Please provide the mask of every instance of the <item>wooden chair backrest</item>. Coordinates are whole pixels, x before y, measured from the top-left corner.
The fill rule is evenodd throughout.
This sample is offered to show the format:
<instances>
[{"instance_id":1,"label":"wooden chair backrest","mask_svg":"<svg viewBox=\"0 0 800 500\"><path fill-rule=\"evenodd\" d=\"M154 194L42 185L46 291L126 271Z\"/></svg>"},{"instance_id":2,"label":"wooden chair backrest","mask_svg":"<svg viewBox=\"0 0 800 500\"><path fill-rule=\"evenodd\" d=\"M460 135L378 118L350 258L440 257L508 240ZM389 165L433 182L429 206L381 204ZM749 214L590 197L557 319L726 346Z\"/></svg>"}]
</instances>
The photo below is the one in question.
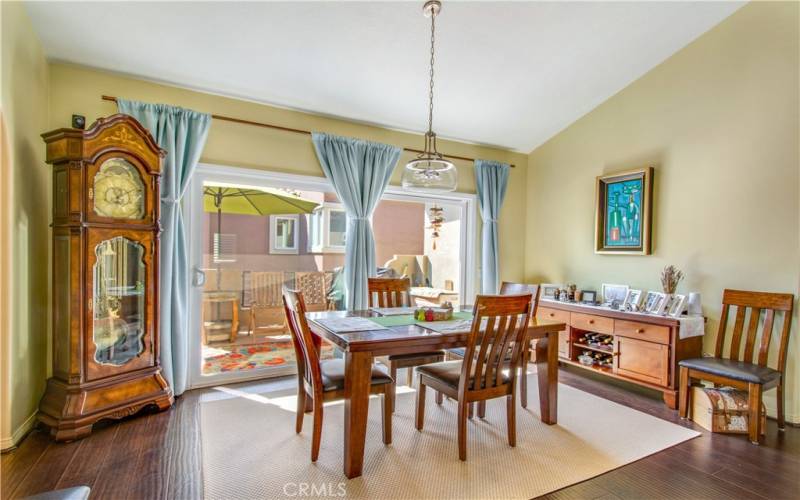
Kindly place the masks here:
<instances>
[{"instance_id":1,"label":"wooden chair backrest","mask_svg":"<svg viewBox=\"0 0 800 500\"><path fill-rule=\"evenodd\" d=\"M459 392L468 392L494 388L513 383L522 350L522 342L526 333L531 306L532 295L528 293L519 295L501 295L497 296L477 295L473 312L474 316L471 331L466 348L462 369ZM502 370L507 367L512 375L507 383L503 383ZM470 379L472 384L468 385Z\"/></svg>"},{"instance_id":2,"label":"wooden chair backrest","mask_svg":"<svg viewBox=\"0 0 800 500\"><path fill-rule=\"evenodd\" d=\"M786 356L790 331L794 298L791 294L743 291L726 289L723 294L722 310L716 342L715 357L722 358L723 354L730 307L736 306L736 315L730 344L729 359L737 361L751 362L760 366L767 366L769 350L776 313L783 312L783 320L780 335L779 357L777 370L785 373ZM764 318L760 338L757 334L762 313ZM750 315L746 322L746 316L749 309ZM742 343L745 347L742 355ZM747 329L745 333L745 323L747 323Z\"/></svg>"},{"instance_id":3,"label":"wooden chair backrest","mask_svg":"<svg viewBox=\"0 0 800 500\"><path fill-rule=\"evenodd\" d=\"M313 305L316 306L325 305L327 301L326 272L314 271L312 272L296 272L295 275L294 289L302 293L304 298L305 304L310 307Z\"/></svg>"},{"instance_id":4,"label":"wooden chair backrest","mask_svg":"<svg viewBox=\"0 0 800 500\"><path fill-rule=\"evenodd\" d=\"M285 289L282 298L296 356L298 375L300 379L304 379L310 385L315 394L322 394L322 383L319 356L312 338L312 334L308 326L305 315L306 308L302 293L294 290Z\"/></svg>"},{"instance_id":5,"label":"wooden chair backrest","mask_svg":"<svg viewBox=\"0 0 800 500\"><path fill-rule=\"evenodd\" d=\"M535 317L538 310L538 305L540 294L540 286L537 284L523 284L503 281L500 290L500 295L516 295L530 293L532 296L532 304L531 317Z\"/></svg>"},{"instance_id":6,"label":"wooden chair backrest","mask_svg":"<svg viewBox=\"0 0 800 500\"><path fill-rule=\"evenodd\" d=\"M402 307L411 305L410 294L411 282L409 278L368 278L369 307Z\"/></svg>"},{"instance_id":7,"label":"wooden chair backrest","mask_svg":"<svg viewBox=\"0 0 800 500\"><path fill-rule=\"evenodd\" d=\"M272 272L267 272L255 271L250 273L250 296L251 304L260 307L280 307L282 303L281 298L284 281L284 274L282 271Z\"/></svg>"}]
</instances>

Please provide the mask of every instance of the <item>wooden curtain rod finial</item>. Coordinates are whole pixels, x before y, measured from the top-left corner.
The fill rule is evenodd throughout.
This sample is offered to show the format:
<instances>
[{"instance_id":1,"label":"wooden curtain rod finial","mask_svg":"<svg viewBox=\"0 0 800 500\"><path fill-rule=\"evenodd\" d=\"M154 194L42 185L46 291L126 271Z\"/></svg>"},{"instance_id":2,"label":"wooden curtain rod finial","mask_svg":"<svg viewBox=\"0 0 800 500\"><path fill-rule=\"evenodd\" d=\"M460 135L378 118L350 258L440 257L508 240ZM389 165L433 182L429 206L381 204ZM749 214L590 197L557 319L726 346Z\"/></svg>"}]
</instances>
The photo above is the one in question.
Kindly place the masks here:
<instances>
[{"instance_id":1,"label":"wooden curtain rod finial","mask_svg":"<svg viewBox=\"0 0 800 500\"><path fill-rule=\"evenodd\" d=\"M302 134L311 135L311 131L287 127L266 123L230 117L222 115L210 114L213 119L231 122L240 124L249 125ZM442 155L452 159L474 162L475 158L445 154ZM117 98L113 96L102 95L101 99L105 101L117 102ZM422 153L422 151L420 150L409 148L403 148L405 152ZM515 169L515 165L511 164L510 167Z\"/></svg>"}]
</instances>

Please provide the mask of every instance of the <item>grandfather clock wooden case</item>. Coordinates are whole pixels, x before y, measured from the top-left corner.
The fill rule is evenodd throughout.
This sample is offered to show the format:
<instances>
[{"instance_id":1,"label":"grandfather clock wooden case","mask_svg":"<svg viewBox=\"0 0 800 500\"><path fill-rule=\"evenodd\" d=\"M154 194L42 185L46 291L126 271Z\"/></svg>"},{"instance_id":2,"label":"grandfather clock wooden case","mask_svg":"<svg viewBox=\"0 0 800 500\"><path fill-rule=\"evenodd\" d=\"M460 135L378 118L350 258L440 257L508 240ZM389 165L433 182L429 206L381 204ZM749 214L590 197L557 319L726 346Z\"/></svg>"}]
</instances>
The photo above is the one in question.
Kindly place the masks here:
<instances>
[{"instance_id":1,"label":"grandfather clock wooden case","mask_svg":"<svg viewBox=\"0 0 800 500\"><path fill-rule=\"evenodd\" d=\"M53 347L53 373L40 404L38 419L51 428L51 435L57 440L73 440L89 434L94 423L103 418L117 419L133 414L149 404L166 410L173 402L172 391L162 376L159 361L158 308L159 181L162 160L166 153L158 147L149 133L133 117L118 114L96 121L89 130L59 129L42 135L47 147L47 162L53 165L53 299L52 303Z\"/></svg>"}]
</instances>

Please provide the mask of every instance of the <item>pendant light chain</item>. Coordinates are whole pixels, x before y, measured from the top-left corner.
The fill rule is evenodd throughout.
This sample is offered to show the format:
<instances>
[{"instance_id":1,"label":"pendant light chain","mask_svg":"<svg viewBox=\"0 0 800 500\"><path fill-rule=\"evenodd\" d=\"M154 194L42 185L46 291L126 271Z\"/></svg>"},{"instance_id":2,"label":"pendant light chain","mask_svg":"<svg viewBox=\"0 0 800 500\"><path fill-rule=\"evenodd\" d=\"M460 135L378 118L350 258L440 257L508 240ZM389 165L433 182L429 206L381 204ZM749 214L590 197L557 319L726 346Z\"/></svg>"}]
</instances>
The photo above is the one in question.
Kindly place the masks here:
<instances>
[{"instance_id":1,"label":"pendant light chain","mask_svg":"<svg viewBox=\"0 0 800 500\"><path fill-rule=\"evenodd\" d=\"M429 85L429 125L428 134L433 136L433 130L432 126L433 120L434 92L434 73L435 51L435 20L436 14L435 10L431 10L431 34L430 41L431 39L430 56L430 69L429 74L430 78Z\"/></svg>"}]
</instances>

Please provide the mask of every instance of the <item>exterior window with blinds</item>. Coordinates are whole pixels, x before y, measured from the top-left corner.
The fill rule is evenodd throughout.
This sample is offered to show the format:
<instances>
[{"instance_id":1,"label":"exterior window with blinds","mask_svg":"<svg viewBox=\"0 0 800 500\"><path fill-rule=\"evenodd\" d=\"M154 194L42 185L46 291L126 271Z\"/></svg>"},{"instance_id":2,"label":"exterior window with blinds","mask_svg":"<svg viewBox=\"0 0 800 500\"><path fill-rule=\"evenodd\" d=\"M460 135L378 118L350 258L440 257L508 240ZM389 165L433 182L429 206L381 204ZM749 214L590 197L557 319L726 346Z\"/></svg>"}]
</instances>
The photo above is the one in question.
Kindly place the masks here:
<instances>
[{"instance_id":1,"label":"exterior window with blinds","mask_svg":"<svg viewBox=\"0 0 800 500\"><path fill-rule=\"evenodd\" d=\"M237 244L236 234L218 233L214 233L213 246L213 262L215 263L236 262L236 242Z\"/></svg>"}]
</instances>

